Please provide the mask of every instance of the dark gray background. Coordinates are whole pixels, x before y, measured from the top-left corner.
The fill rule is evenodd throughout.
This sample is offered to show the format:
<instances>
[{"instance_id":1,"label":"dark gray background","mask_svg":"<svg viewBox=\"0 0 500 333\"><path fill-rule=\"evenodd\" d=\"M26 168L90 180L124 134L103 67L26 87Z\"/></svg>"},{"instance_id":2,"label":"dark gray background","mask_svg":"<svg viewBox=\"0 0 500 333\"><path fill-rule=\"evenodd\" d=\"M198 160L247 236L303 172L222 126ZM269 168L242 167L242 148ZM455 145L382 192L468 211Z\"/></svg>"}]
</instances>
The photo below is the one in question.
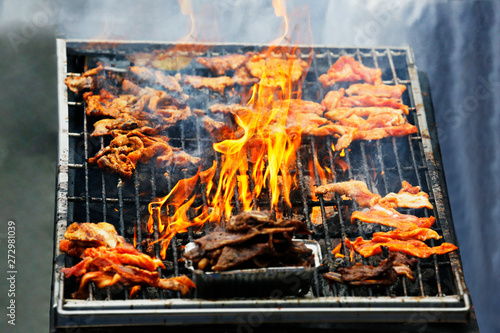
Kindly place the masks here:
<instances>
[{"instance_id":1,"label":"dark gray background","mask_svg":"<svg viewBox=\"0 0 500 333\"><path fill-rule=\"evenodd\" d=\"M451 205L468 287L471 293L482 332L500 332L500 323L498 319L500 280L500 93L500 3L496 1L340 1L288 1L288 9L309 5L312 36L302 33L303 42L335 46L397 46L410 45L414 48L418 69L428 73L433 99ZM0 308L5 309L8 299L6 295L6 222L13 219L17 227L17 324L14 330L6 324L5 310L0 311L0 332L43 332L48 330L52 262L57 148L57 106L55 37L175 41L187 35L190 27L188 17L182 14L177 1L100 1L34 0L26 1L0 0L0 186L0 249ZM280 36L281 19L275 16L271 1L207 1L197 0L193 4L202 41L213 41L243 43L267 43Z\"/></svg>"}]
</instances>

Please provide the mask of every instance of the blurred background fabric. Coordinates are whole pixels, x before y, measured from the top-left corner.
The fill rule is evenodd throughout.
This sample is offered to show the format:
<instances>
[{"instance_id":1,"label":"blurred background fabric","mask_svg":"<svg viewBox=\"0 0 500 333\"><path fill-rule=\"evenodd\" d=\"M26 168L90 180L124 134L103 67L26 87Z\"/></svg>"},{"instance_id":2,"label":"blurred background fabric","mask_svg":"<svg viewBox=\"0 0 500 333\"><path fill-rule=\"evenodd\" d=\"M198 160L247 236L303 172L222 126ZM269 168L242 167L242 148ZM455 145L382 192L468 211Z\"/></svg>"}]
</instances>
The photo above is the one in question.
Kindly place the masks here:
<instances>
[{"instance_id":1,"label":"blurred background fabric","mask_svg":"<svg viewBox=\"0 0 500 333\"><path fill-rule=\"evenodd\" d=\"M496 318L500 304L500 114L500 1L409 0L382 1L378 0L286 1L288 10L310 18L310 28L305 29L301 21L295 26L311 32L300 34L303 42L316 45L366 47L375 46L410 46L414 49L417 68L428 74L431 88L450 202L467 284L471 292L481 332L500 332L500 321ZM0 185L0 247L3 254L0 263L0 308L5 309L7 305L6 258L6 222L15 221L17 229L16 264L18 268L16 298L17 309L16 328L7 324L4 309L0 315L0 332L42 332L48 330L51 284L58 134L56 53L55 37L116 40L176 41L187 36L191 30L189 16L183 14L178 1L134 1L0 0ZM193 14L196 19L195 36L200 42L268 43L282 34L282 19L276 16L270 1L247 0L217 1L192 0Z\"/></svg>"}]
</instances>

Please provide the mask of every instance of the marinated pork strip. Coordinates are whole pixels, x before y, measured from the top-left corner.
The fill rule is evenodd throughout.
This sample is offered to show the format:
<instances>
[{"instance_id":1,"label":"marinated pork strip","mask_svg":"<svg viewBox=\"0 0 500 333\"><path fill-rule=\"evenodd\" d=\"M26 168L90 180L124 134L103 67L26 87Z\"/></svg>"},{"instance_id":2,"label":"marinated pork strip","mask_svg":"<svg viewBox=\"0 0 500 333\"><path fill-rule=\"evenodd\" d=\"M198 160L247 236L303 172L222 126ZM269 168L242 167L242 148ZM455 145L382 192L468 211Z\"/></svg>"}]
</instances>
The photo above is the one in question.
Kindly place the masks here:
<instances>
[{"instance_id":1,"label":"marinated pork strip","mask_svg":"<svg viewBox=\"0 0 500 333\"><path fill-rule=\"evenodd\" d=\"M405 114L409 114L409 110L408 106L402 103L398 99L392 98L387 98L379 97L368 95L363 95L359 96L355 96L345 97L341 98L337 105L339 107L388 107L402 110Z\"/></svg>"},{"instance_id":2,"label":"marinated pork strip","mask_svg":"<svg viewBox=\"0 0 500 333\"><path fill-rule=\"evenodd\" d=\"M218 76L222 76L227 72L225 71L235 70L244 64L253 54L252 52L249 52L245 54L230 54L222 56L209 57L200 57L196 58L196 62L206 67L213 73Z\"/></svg>"},{"instance_id":3,"label":"marinated pork strip","mask_svg":"<svg viewBox=\"0 0 500 333\"><path fill-rule=\"evenodd\" d=\"M189 75L184 75L182 79L184 83L190 84L193 88L197 89L206 88L217 92L223 95L224 91L227 87L232 87L234 83L231 78L227 76L215 77L205 77Z\"/></svg>"},{"instance_id":4,"label":"marinated pork strip","mask_svg":"<svg viewBox=\"0 0 500 333\"><path fill-rule=\"evenodd\" d=\"M403 137L408 135L417 133L419 129L415 126L408 123L402 125L385 127L379 128L374 128L367 130L354 130L353 140L367 140L365 141L374 140L379 140L388 137Z\"/></svg>"},{"instance_id":5,"label":"marinated pork strip","mask_svg":"<svg viewBox=\"0 0 500 333\"><path fill-rule=\"evenodd\" d=\"M104 147L93 157L88 159L90 164L97 164L101 169L106 170L111 173L115 173L127 181L131 177L134 169L142 154L142 150L144 149L144 145L141 139L135 136L119 135L113 139L108 146Z\"/></svg>"},{"instance_id":6,"label":"marinated pork strip","mask_svg":"<svg viewBox=\"0 0 500 333\"><path fill-rule=\"evenodd\" d=\"M106 80L103 78L99 79L98 76L104 68L100 63L99 66L95 68L86 71L80 76L69 76L65 78L64 82L67 86L69 90L77 94L86 89L92 90L96 89L101 86L100 82Z\"/></svg>"},{"instance_id":7,"label":"marinated pork strip","mask_svg":"<svg viewBox=\"0 0 500 333\"><path fill-rule=\"evenodd\" d=\"M330 86L338 82L348 82L365 81L366 83L377 84L382 84L382 71L378 68L370 68L363 65L348 55L342 56L331 66L326 74L322 74L318 79L325 87Z\"/></svg>"},{"instance_id":8,"label":"marinated pork strip","mask_svg":"<svg viewBox=\"0 0 500 333\"><path fill-rule=\"evenodd\" d=\"M392 192L388 194L380 200L380 204L388 206L392 206L408 208L424 208L433 209L433 207L429 200L429 195L422 191L421 192L419 187L414 187L406 181L402 181L402 188L397 194Z\"/></svg>"},{"instance_id":9,"label":"marinated pork strip","mask_svg":"<svg viewBox=\"0 0 500 333\"><path fill-rule=\"evenodd\" d=\"M393 86L389 85L380 84L376 85L367 84L363 83L364 84L353 84L345 91L349 96L356 95L369 95L379 97L394 98L399 99L406 90L407 89L405 85L398 84Z\"/></svg>"},{"instance_id":10,"label":"marinated pork strip","mask_svg":"<svg viewBox=\"0 0 500 333\"><path fill-rule=\"evenodd\" d=\"M167 90L174 92L181 93L183 92L182 88L176 78L170 75L165 75L165 73L161 71L158 70L154 72L155 78L155 82L160 85Z\"/></svg>"},{"instance_id":11,"label":"marinated pork strip","mask_svg":"<svg viewBox=\"0 0 500 333\"><path fill-rule=\"evenodd\" d=\"M234 74L232 77L233 82L236 84L243 86L250 86L255 84L259 82L259 78L253 77L245 66L242 66L235 70Z\"/></svg>"},{"instance_id":12,"label":"marinated pork strip","mask_svg":"<svg viewBox=\"0 0 500 333\"><path fill-rule=\"evenodd\" d=\"M415 240L425 241L431 239L438 239L442 238L436 231L428 228L416 228L416 229L405 231L398 229L386 232L378 232L373 234L373 238L382 237L394 239L401 240L417 239Z\"/></svg>"},{"instance_id":13,"label":"marinated pork strip","mask_svg":"<svg viewBox=\"0 0 500 333\"><path fill-rule=\"evenodd\" d=\"M400 109L396 109L389 107L374 107L368 106L366 107L337 107L329 109L324 115L327 118L333 121L339 121L345 119L354 115L361 117L367 117L379 114L396 113L401 115L404 111Z\"/></svg>"},{"instance_id":14,"label":"marinated pork strip","mask_svg":"<svg viewBox=\"0 0 500 333\"><path fill-rule=\"evenodd\" d=\"M150 84L157 84L168 90L172 92L182 93L182 88L179 83L174 77L170 75L166 75L163 71L157 70L154 71L146 67L140 66L131 66L129 69L132 74L143 83Z\"/></svg>"},{"instance_id":15,"label":"marinated pork strip","mask_svg":"<svg viewBox=\"0 0 500 333\"><path fill-rule=\"evenodd\" d=\"M339 123L344 126L347 126L356 128L359 130L370 130L376 128L383 128L387 127L400 126L406 124L406 119L402 117L400 113L392 111L383 112L374 114L370 114L367 119L365 119L356 115L352 115L349 117L340 119Z\"/></svg>"},{"instance_id":16,"label":"marinated pork strip","mask_svg":"<svg viewBox=\"0 0 500 333\"><path fill-rule=\"evenodd\" d=\"M222 141L233 137L234 131L228 126L224 123L226 122L218 121L208 116L202 116L201 119L204 127L211 136L218 141Z\"/></svg>"},{"instance_id":17,"label":"marinated pork strip","mask_svg":"<svg viewBox=\"0 0 500 333\"><path fill-rule=\"evenodd\" d=\"M99 257L106 258L117 264L130 265L152 271L154 271L160 267L165 269L165 267L162 261L158 259L154 259L132 247L124 247L118 246L115 248L109 248L102 246L98 247L90 247L85 249L81 256L83 259L80 263L70 268L63 268L62 271L65 275L66 278L73 276L79 277L83 275L88 271L88 267L91 262L90 260Z\"/></svg>"},{"instance_id":18,"label":"marinated pork strip","mask_svg":"<svg viewBox=\"0 0 500 333\"><path fill-rule=\"evenodd\" d=\"M362 222L379 224L396 228L402 231L411 231L420 228L429 228L435 223L435 217L432 216L427 218L426 217L422 218L407 214L402 214L394 209L377 204L376 204L367 212L356 211L351 214L351 222L354 222L356 219Z\"/></svg>"},{"instance_id":19,"label":"marinated pork strip","mask_svg":"<svg viewBox=\"0 0 500 333\"><path fill-rule=\"evenodd\" d=\"M275 103L274 107L281 108L287 108L289 114L307 114L311 113L320 116L322 116L326 108L322 105L318 103L312 101L308 101L299 99L291 99L289 100L285 100Z\"/></svg>"},{"instance_id":20,"label":"marinated pork strip","mask_svg":"<svg viewBox=\"0 0 500 333\"><path fill-rule=\"evenodd\" d=\"M252 76L260 79L260 85L271 87L279 87L289 82L295 83L299 81L308 68L308 63L301 59L291 57L287 59L270 56L259 54L251 57L245 64L246 67Z\"/></svg>"},{"instance_id":21,"label":"marinated pork strip","mask_svg":"<svg viewBox=\"0 0 500 333\"><path fill-rule=\"evenodd\" d=\"M138 286L136 285L150 286L167 290L175 290L180 291L183 296L187 295L192 288L195 288L195 284L186 276L175 277L170 279L160 279L158 271L151 271L135 267L135 266L115 264L112 260L102 257L92 258L89 264L89 271L81 277L79 289L76 293L72 294L73 298L86 299L88 292L88 284L93 281L98 288L104 288L118 284L126 286Z\"/></svg>"},{"instance_id":22,"label":"marinated pork strip","mask_svg":"<svg viewBox=\"0 0 500 333\"><path fill-rule=\"evenodd\" d=\"M111 224L105 222L95 223L79 223L75 222L68 226L64 234L64 240L63 244L72 245L66 241L79 242L75 244L81 247L93 247L104 246L110 248L115 248L118 246L123 246L127 247L130 246L123 237L119 236L114 226ZM70 249L66 247L63 247L65 252Z\"/></svg>"},{"instance_id":23,"label":"marinated pork strip","mask_svg":"<svg viewBox=\"0 0 500 333\"><path fill-rule=\"evenodd\" d=\"M325 107L326 110L332 110L338 107L340 100L344 97L345 93L345 88L341 88L337 91L330 91L326 94L324 99L321 101L321 105Z\"/></svg>"},{"instance_id":24,"label":"marinated pork strip","mask_svg":"<svg viewBox=\"0 0 500 333\"><path fill-rule=\"evenodd\" d=\"M399 240L383 237L375 237L370 240L365 240L361 237L359 237L353 242L346 238L345 243L348 248L353 249L358 253L364 257L368 257L382 253L382 247L387 247L392 252L401 252L419 258L426 258L434 254L445 254L458 249L456 246L450 243L442 243L440 246L430 247L421 241L412 239L408 240Z\"/></svg>"},{"instance_id":25,"label":"marinated pork strip","mask_svg":"<svg viewBox=\"0 0 500 333\"><path fill-rule=\"evenodd\" d=\"M351 180L346 182L330 183L326 185L316 187L314 191L315 195L323 195L329 192L333 192L348 196L353 199L362 207L370 207L374 205L381 199L380 195L372 193L364 182L360 181Z\"/></svg>"}]
</instances>

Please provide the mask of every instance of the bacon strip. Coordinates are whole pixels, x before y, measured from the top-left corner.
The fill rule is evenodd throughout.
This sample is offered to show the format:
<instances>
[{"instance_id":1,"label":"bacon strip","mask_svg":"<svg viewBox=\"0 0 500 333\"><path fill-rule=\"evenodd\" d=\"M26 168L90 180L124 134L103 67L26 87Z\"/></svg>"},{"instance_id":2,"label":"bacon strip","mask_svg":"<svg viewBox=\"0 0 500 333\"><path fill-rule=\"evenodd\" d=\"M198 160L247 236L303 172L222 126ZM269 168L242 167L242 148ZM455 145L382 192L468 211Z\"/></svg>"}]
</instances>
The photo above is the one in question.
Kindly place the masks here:
<instances>
[{"instance_id":1,"label":"bacon strip","mask_svg":"<svg viewBox=\"0 0 500 333\"><path fill-rule=\"evenodd\" d=\"M431 247L427 246L424 242L417 240L404 240L406 241L392 239L383 237L378 237L371 240L365 240L361 237L359 237L353 242L348 239L344 240L346 245L349 249L353 249L358 253L364 257L368 257L382 253L382 247L387 247L392 252L401 252L413 256L421 258L426 258L434 254L444 254L458 249L456 246L450 243L443 243L439 246Z\"/></svg>"},{"instance_id":2,"label":"bacon strip","mask_svg":"<svg viewBox=\"0 0 500 333\"><path fill-rule=\"evenodd\" d=\"M381 84L382 82L381 77L383 72L378 68L369 68L363 65L350 56L344 55L339 58L331 67L326 74L321 75L318 79L325 87L335 84L336 82L349 81L347 82L363 81L374 84Z\"/></svg>"},{"instance_id":3,"label":"bacon strip","mask_svg":"<svg viewBox=\"0 0 500 333\"><path fill-rule=\"evenodd\" d=\"M429 228L435 223L435 217L432 216L428 218L420 218L413 215L402 214L394 209L386 207L376 204L367 212L356 211L351 214L351 222L357 220L368 223L374 223L394 227L403 231L410 231L419 228Z\"/></svg>"}]
</instances>

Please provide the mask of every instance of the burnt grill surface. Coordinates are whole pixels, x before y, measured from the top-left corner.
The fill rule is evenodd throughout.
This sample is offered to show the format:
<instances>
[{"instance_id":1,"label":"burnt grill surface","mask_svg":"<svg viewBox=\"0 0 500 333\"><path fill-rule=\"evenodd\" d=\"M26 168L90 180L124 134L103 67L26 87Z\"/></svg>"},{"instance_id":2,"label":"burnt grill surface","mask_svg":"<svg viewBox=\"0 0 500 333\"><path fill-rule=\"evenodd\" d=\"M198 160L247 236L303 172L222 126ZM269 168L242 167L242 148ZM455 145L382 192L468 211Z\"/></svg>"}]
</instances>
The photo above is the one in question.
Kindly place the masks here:
<instances>
[{"instance_id":1,"label":"burnt grill surface","mask_svg":"<svg viewBox=\"0 0 500 333\"><path fill-rule=\"evenodd\" d=\"M408 122L419 127L419 133L401 138L388 138L376 141L354 141L345 152L345 160L349 166L345 171L335 162L337 157L330 148L335 138L303 137L301 148L297 151L297 167L295 171L299 187L292 199L293 209L283 209L284 216L301 216L313 232L310 238L321 243L324 265L315 273L310 291L302 299L302 303L284 306L285 315L269 316L271 322L312 320L329 322L338 321L339 316L323 317L312 314L317 307L337 307L329 303L334 299L340 300L340 306L363 299L354 305L362 315L367 307L384 307L389 309L381 318L386 321L403 321L409 316L407 308L433 314L435 321L461 321L467 319L468 307L458 255L453 253L420 259L414 271L415 282L401 276L395 285L388 287L351 287L339 284L328 285L322 277L323 273L346 264L331 254L334 242L348 238L354 240L358 235L368 239L374 232L387 231L392 228L366 223L350 224L350 214L359 208L354 201L344 201L338 194L331 200L311 200L310 184L320 185L319 170L314 162L312 170L308 168L309 161L315 160L334 171L335 176L328 181L360 180L366 182L370 190L383 196L390 192L398 192L404 179L428 194L435 209L407 210L403 212L423 217L436 216L436 221L433 227L444 239L427 241L431 247L452 240L449 217L443 209L444 201L439 185L436 181L434 161L429 153L426 120L419 115L417 106L419 89L410 48L375 48L371 49L316 47L299 49L305 59L312 53L312 63L303 85L302 99L321 102L326 92L317 80L340 56L347 54L369 67L382 68L384 84L404 84L409 89L402 95L403 103L411 107ZM153 163L146 165L139 164L131 179L125 182L87 163L88 159L110 142L107 137L91 138L94 120L85 114L85 106L81 97L65 90L68 97L59 104L67 115L67 131L61 131L60 140L67 150L62 149L59 171L58 206L55 245L57 247L66 226L74 222L109 222L130 242L136 237L138 250L144 251L143 242L148 236L140 227L145 218L147 205L155 198L167 195L178 180L193 176L198 169L168 169L169 177L163 177L164 170L156 170ZM124 319L119 315L106 312L111 309L120 309L124 314L134 302L145 301L139 308L148 314L157 311L158 304L146 301L164 302L181 299L179 293L142 287L138 300L128 300L128 288L115 288L97 289L91 283L89 300L83 301L71 300L70 294L79 287L73 279L64 280L60 273L61 267L70 267L77 262L73 259L57 252L53 297L53 326L98 326L109 320L120 326ZM60 76L81 74L86 66L92 68L100 60L119 67L128 64L123 55L134 52L149 52L170 47L171 45L130 43L111 45L60 41L59 57L66 57L66 68L61 65ZM210 148L213 142L201 123L192 118L169 129L170 144L196 156L203 156L204 170L220 157ZM171 277L190 273L178 260L182 254L179 248L208 231L210 226L174 236L168 251L161 277ZM231 103L239 100L203 89L188 91L191 107L205 109L215 102ZM220 308L229 309L226 321L232 323L232 310L259 308L267 299L218 301L206 308L206 314ZM245 45L216 45L194 55L211 56L264 50L263 46ZM191 75L212 76L208 69L193 62L180 72ZM321 224L315 224L310 220L313 206L321 209ZM189 309L200 302L196 290L183 304ZM202 323L215 321L213 316L190 315L192 322ZM186 318L174 311L165 310L164 316L171 318L173 323ZM270 204L265 195L258 200L258 206L265 209ZM356 262L372 263L371 259L355 255ZM351 315L338 310L340 318L351 322ZM158 323L148 316L141 324L153 324ZM361 321L379 321L371 315L366 315ZM329 218L326 213L330 206L337 213ZM349 85L341 83L330 88L335 90ZM239 207L235 200L233 213L237 215ZM159 257L159 245L155 244L153 251ZM94 317L89 325L84 322L89 316ZM66 183L61 175L68 175ZM153 237L158 237L157 228Z\"/></svg>"}]
</instances>

